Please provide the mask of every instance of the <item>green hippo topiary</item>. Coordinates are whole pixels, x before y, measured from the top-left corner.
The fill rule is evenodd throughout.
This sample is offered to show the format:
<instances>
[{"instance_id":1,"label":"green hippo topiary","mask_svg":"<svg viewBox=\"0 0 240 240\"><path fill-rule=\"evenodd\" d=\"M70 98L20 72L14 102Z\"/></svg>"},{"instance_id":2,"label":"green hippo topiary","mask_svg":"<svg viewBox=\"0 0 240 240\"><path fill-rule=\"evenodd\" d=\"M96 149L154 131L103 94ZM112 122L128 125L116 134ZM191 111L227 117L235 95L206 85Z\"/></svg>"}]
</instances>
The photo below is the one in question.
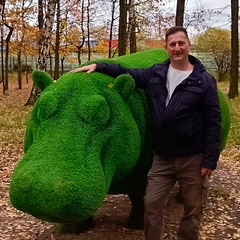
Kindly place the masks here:
<instances>
[{"instance_id":1,"label":"green hippo topiary","mask_svg":"<svg viewBox=\"0 0 240 240\"><path fill-rule=\"evenodd\" d=\"M144 90L134 89L134 82L130 75L122 75L115 79L107 75L95 72L91 74L83 73L66 73L55 82L47 73L40 71L34 71L33 76L34 83L41 88L42 92L33 109L26 129L23 158L18 163L11 178L10 189L10 200L14 207L45 221L76 225L91 218L101 205L107 194L128 194L132 203L132 208L127 225L134 228L141 227L143 222L143 198L145 190L145 177L151 165L152 158L151 135L149 124L149 108L147 94ZM118 63L128 67L147 67L164 60L168 57L164 49L153 49L112 59L100 60L105 62ZM230 113L224 96L219 92L222 115L222 150L225 146L230 124Z\"/></svg>"}]
</instances>

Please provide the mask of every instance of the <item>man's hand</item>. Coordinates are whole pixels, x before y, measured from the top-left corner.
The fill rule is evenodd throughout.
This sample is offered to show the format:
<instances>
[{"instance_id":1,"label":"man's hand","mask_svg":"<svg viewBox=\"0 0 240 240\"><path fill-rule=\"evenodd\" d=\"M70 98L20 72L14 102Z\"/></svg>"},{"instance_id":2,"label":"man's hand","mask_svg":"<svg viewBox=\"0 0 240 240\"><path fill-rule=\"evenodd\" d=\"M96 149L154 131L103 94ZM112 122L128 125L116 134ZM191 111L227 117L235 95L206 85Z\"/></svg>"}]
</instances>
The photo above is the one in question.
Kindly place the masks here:
<instances>
[{"instance_id":1,"label":"man's hand","mask_svg":"<svg viewBox=\"0 0 240 240\"><path fill-rule=\"evenodd\" d=\"M202 166L201 172L201 176L209 176L210 178L210 176L214 170L214 169L203 168Z\"/></svg>"},{"instance_id":2,"label":"man's hand","mask_svg":"<svg viewBox=\"0 0 240 240\"><path fill-rule=\"evenodd\" d=\"M94 63L86 66L85 66L74 69L69 72L75 73L78 72L84 72L91 73L95 71L96 71L96 69L97 65Z\"/></svg>"}]
</instances>

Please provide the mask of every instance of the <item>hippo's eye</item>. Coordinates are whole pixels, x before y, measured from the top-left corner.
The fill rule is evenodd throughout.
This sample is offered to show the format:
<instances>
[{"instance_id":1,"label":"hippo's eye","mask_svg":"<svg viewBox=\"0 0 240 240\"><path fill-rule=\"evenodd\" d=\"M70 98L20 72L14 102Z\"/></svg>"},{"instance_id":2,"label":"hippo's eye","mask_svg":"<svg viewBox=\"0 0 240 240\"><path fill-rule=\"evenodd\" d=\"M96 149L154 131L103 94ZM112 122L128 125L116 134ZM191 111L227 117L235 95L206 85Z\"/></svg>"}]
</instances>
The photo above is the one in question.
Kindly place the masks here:
<instances>
[{"instance_id":1,"label":"hippo's eye","mask_svg":"<svg viewBox=\"0 0 240 240\"><path fill-rule=\"evenodd\" d=\"M100 95L91 95L93 96L87 97L81 101L79 111L80 117L84 120L89 123L92 123L97 124L95 123L104 124L109 120L110 114L110 110L106 100L105 99L105 98Z\"/></svg>"},{"instance_id":2,"label":"hippo's eye","mask_svg":"<svg viewBox=\"0 0 240 240\"><path fill-rule=\"evenodd\" d=\"M37 118L41 121L48 118L54 114L57 111L58 107L58 100L53 96L47 93L45 93L38 101L39 107L37 113Z\"/></svg>"}]
</instances>

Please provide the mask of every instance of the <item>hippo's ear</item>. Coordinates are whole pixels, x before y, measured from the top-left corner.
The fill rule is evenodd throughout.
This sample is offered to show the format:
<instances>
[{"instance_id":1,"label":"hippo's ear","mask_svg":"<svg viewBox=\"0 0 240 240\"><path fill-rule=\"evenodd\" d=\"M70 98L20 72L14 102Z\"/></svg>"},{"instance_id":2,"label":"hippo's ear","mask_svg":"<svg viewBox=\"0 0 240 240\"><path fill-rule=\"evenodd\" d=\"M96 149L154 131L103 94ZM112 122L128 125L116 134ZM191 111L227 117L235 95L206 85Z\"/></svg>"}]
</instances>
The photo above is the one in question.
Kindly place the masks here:
<instances>
[{"instance_id":1,"label":"hippo's ear","mask_svg":"<svg viewBox=\"0 0 240 240\"><path fill-rule=\"evenodd\" d=\"M134 89L135 85L135 83L132 77L128 74L123 74L119 76L115 79L115 80L112 86L113 89L117 90L124 100L127 100L131 94Z\"/></svg>"},{"instance_id":2,"label":"hippo's ear","mask_svg":"<svg viewBox=\"0 0 240 240\"><path fill-rule=\"evenodd\" d=\"M32 76L34 84L41 89L42 92L45 88L54 83L53 79L51 77L49 74L43 71L39 70L35 70L34 72L33 70Z\"/></svg>"}]
</instances>

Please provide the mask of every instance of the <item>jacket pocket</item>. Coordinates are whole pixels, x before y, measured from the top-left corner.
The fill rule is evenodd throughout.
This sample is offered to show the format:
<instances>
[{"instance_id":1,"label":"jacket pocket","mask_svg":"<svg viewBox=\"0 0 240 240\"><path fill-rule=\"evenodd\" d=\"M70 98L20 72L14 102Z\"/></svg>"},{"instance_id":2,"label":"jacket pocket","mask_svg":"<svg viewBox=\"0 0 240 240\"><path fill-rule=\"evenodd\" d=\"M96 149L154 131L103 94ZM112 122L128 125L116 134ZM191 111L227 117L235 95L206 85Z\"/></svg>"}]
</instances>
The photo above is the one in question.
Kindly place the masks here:
<instances>
[{"instance_id":1,"label":"jacket pocket","mask_svg":"<svg viewBox=\"0 0 240 240\"><path fill-rule=\"evenodd\" d=\"M189 86L187 85L184 89L184 91L192 92L197 93L202 93L202 89L198 86L191 86L193 85Z\"/></svg>"},{"instance_id":2,"label":"jacket pocket","mask_svg":"<svg viewBox=\"0 0 240 240\"><path fill-rule=\"evenodd\" d=\"M201 104L202 94L202 89L196 86L186 86L183 90L181 96L179 100L179 103L181 106L189 108L190 110L195 108L199 105Z\"/></svg>"},{"instance_id":3,"label":"jacket pocket","mask_svg":"<svg viewBox=\"0 0 240 240\"><path fill-rule=\"evenodd\" d=\"M156 98L161 98L164 94L164 88L167 88L162 84L164 83L160 82L158 78L152 78L150 81L149 86L149 90L151 97Z\"/></svg>"}]
</instances>

